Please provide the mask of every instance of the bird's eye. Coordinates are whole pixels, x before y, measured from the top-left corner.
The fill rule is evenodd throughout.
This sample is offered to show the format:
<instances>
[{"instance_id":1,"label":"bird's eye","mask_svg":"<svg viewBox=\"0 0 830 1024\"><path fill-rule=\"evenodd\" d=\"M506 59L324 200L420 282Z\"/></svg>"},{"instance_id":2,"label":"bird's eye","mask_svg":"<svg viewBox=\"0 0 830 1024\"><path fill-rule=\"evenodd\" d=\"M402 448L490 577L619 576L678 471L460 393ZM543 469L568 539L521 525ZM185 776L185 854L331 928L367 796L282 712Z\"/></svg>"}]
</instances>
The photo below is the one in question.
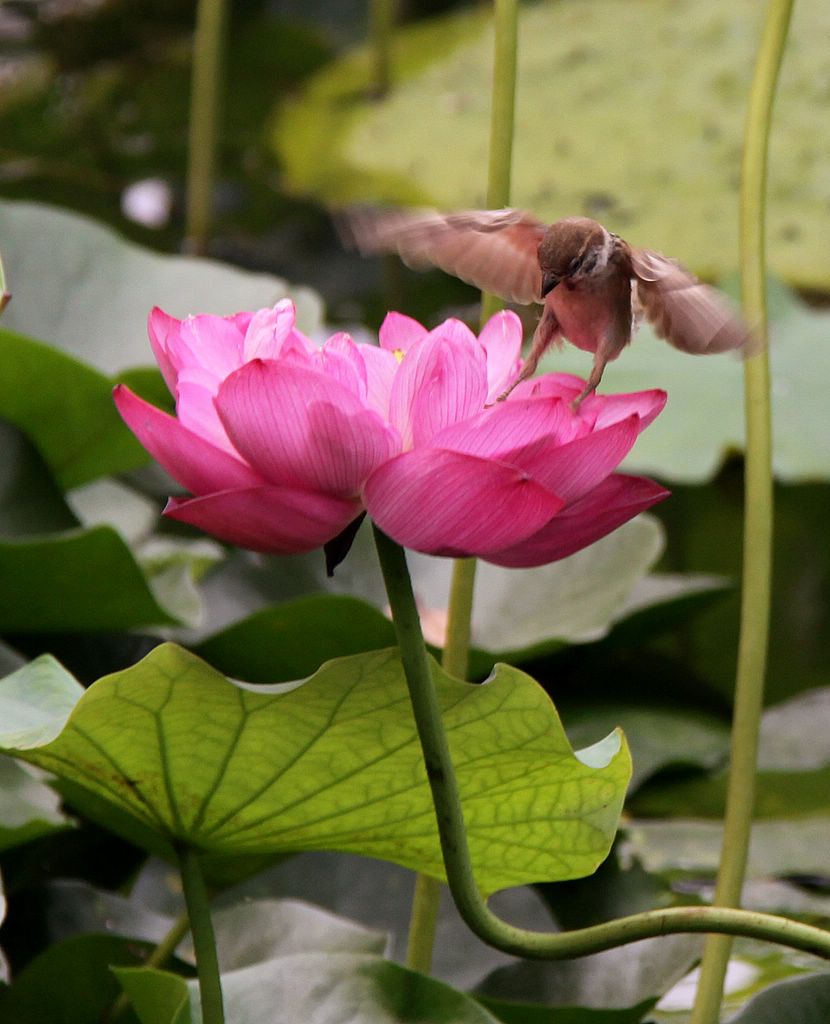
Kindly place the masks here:
<instances>
[{"instance_id":1,"label":"bird's eye","mask_svg":"<svg viewBox=\"0 0 830 1024\"><path fill-rule=\"evenodd\" d=\"M582 256L578 256L573 259L570 262L567 269L567 276L571 276L576 273L580 266L582 260Z\"/></svg>"}]
</instances>

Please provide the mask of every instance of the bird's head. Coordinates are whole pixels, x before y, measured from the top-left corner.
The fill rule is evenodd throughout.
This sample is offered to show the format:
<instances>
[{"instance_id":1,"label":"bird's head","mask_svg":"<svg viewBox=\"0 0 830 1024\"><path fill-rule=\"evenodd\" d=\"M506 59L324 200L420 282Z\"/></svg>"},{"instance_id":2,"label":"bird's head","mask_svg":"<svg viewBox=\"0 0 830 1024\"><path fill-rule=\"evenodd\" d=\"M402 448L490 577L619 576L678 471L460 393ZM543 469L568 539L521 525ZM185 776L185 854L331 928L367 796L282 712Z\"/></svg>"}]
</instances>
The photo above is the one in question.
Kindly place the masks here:
<instances>
[{"instance_id":1,"label":"bird's head","mask_svg":"<svg viewBox=\"0 0 830 1024\"><path fill-rule=\"evenodd\" d=\"M602 225L590 218L574 217L557 221L548 228L539 244L538 257L542 275L542 296L545 296L563 280L577 281L605 267L611 251L612 237Z\"/></svg>"}]
</instances>

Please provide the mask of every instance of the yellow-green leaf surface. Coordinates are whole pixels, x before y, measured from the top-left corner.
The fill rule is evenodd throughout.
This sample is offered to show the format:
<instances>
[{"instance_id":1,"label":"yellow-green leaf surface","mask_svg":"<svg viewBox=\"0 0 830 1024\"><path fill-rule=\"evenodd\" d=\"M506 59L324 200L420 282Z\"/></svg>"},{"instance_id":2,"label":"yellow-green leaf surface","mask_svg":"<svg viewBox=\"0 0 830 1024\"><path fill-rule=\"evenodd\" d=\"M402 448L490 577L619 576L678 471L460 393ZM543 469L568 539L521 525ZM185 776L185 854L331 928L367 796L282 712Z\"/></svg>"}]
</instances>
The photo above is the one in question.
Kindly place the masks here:
<instances>
[{"instance_id":1,"label":"yellow-green leaf surface","mask_svg":"<svg viewBox=\"0 0 830 1024\"><path fill-rule=\"evenodd\" d=\"M671 4L649 0L564 0L521 6L512 200L548 219L580 213L596 216L630 240L666 251L709 277L731 272L737 264L737 193L746 98L765 7L756 0L677 0ZM393 53L394 85L383 101L368 99L369 53L353 53L314 77L303 93L284 104L276 121L275 142L291 188L332 201L430 202L449 208L483 205L485 195L493 41L489 15L478 10L409 27L397 35ZM830 86L830 6L821 0L802 0L796 6L776 104L770 156L769 211L770 264L776 273L801 287L830 288L830 249L826 241L830 178L830 137L825 130Z\"/></svg>"},{"instance_id":2,"label":"yellow-green leaf surface","mask_svg":"<svg viewBox=\"0 0 830 1024\"><path fill-rule=\"evenodd\" d=\"M218 856L260 855L317 849L349 851L385 859L441 877L443 870L432 805L401 666L394 649L330 661L305 683L254 688L234 684L187 651L167 643L131 668L99 680L80 699L67 719L66 704L49 695L47 709L54 703L56 737L19 755L106 800L168 841L185 842ZM434 671L462 795L477 880L486 892L529 882L585 876L604 859L615 833L631 765L623 737L617 732L576 758L548 696L531 678L508 666L499 666L493 678L481 687L459 682ZM0 723L0 739L19 728L17 718L33 714L23 705ZM37 661L0 683L0 694L10 684L19 700L22 677L37 670ZM77 694L77 683L66 673L67 692ZM34 706L42 704L40 688L31 688Z\"/></svg>"}]
</instances>

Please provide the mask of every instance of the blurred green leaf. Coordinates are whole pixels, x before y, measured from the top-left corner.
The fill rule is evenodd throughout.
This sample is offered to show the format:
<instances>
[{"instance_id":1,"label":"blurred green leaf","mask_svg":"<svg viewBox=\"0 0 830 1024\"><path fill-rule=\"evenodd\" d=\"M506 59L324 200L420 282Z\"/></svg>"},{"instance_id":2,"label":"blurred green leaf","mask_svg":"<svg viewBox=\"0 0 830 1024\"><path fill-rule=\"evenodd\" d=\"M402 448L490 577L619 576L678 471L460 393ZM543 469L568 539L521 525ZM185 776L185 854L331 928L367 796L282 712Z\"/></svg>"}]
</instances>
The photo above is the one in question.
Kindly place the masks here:
<instances>
[{"instance_id":1,"label":"blurred green leaf","mask_svg":"<svg viewBox=\"0 0 830 1024\"><path fill-rule=\"evenodd\" d=\"M0 577L5 582L0 591L0 629L5 632L92 631L127 629L149 624L174 624L177 620L175 610L165 608L156 596L130 550L114 529L104 526L85 530L77 530L0 542Z\"/></svg>"},{"instance_id":2,"label":"blurred green leaf","mask_svg":"<svg viewBox=\"0 0 830 1024\"><path fill-rule=\"evenodd\" d=\"M639 942L573 961L557 962L518 961L493 971L475 991L475 997L501 1020L511 1024L545 1024L551 1020L565 1024L636 1024L644 1019L663 994L688 971L699 957L702 943L698 937L686 935Z\"/></svg>"},{"instance_id":3,"label":"blurred green leaf","mask_svg":"<svg viewBox=\"0 0 830 1024\"><path fill-rule=\"evenodd\" d=\"M691 820L680 816L682 810L676 806L674 817L664 820L635 819L627 827L625 846L630 855L636 856L647 871L656 873L677 870L707 873L714 876L718 867L722 842L722 826L716 821ZM750 847L748 877L797 875L823 877L827 870L826 851L830 845L830 818L826 814L807 817L755 821Z\"/></svg>"},{"instance_id":4,"label":"blurred green leaf","mask_svg":"<svg viewBox=\"0 0 830 1024\"><path fill-rule=\"evenodd\" d=\"M116 968L112 971L131 1000L134 1013L142 1024L193 1024L194 1018L191 1012L190 995L185 979L169 972L147 968Z\"/></svg>"},{"instance_id":5,"label":"blurred green leaf","mask_svg":"<svg viewBox=\"0 0 830 1024\"><path fill-rule=\"evenodd\" d=\"M731 272L737 264L736 196L746 97L763 15L754 0L738 0L727 7L715 0L656 8L647 0L629 0L622 9L614 0L595 0L588 8L579 0L523 7L519 25L516 138L513 166L513 202L551 220L576 213L595 216L632 241L669 252L709 277ZM299 95L284 103L274 137L292 189L330 201L426 202L450 208L483 206L485 193L493 42L491 20L476 9L403 28L394 39L396 80L389 96L379 101L366 95L368 53L365 49L324 68ZM814 129L827 101L829 10L820 0L804 0L795 12L777 99L770 162L769 239L773 271L804 288L830 287L830 260L823 229L830 172L825 141Z\"/></svg>"},{"instance_id":6,"label":"blurred green leaf","mask_svg":"<svg viewBox=\"0 0 830 1024\"><path fill-rule=\"evenodd\" d=\"M11 758L0 756L0 851L24 844L41 836L71 827L71 820L60 811L60 799L56 792Z\"/></svg>"},{"instance_id":7,"label":"blurred green leaf","mask_svg":"<svg viewBox=\"0 0 830 1024\"><path fill-rule=\"evenodd\" d=\"M43 459L23 433L9 423L0 420L0 446L3 456L0 460L0 537L4 538L77 527L78 523Z\"/></svg>"},{"instance_id":8,"label":"blurred green leaf","mask_svg":"<svg viewBox=\"0 0 830 1024\"><path fill-rule=\"evenodd\" d=\"M619 727L623 729L632 754L633 772L629 793L636 790L648 779L666 767L689 765L711 769L721 765L729 755L729 726L721 720L701 712L620 704L591 704L567 715L567 732L572 742L579 747Z\"/></svg>"},{"instance_id":9,"label":"blurred green leaf","mask_svg":"<svg viewBox=\"0 0 830 1024\"><path fill-rule=\"evenodd\" d=\"M828 806L827 793L830 786L830 743L826 728L827 716L830 711L830 687L801 694L791 700L767 709L762 718L754 810L755 819L773 819L826 813ZM724 814L728 776L723 769L716 775L655 781L630 801L632 813L644 816L670 816L679 812L683 816L719 818ZM713 745L719 741L725 755L725 738L722 728L720 737L713 733L711 738ZM626 733L636 760L637 742L626 727ZM676 736L685 751L689 746L692 738ZM669 727L660 730L666 736L670 736ZM619 723L625 728L625 719Z\"/></svg>"},{"instance_id":10,"label":"blurred green leaf","mask_svg":"<svg viewBox=\"0 0 830 1024\"><path fill-rule=\"evenodd\" d=\"M119 985L111 970L112 965L134 965L143 961L151 947L136 941L101 935L85 935L49 947L26 966L15 978L11 987L0 986L0 1019L18 1024L86 1024L100 1020L119 995ZM122 1019L125 1024L136 1024L137 1017L130 1010Z\"/></svg>"},{"instance_id":11,"label":"blurred green leaf","mask_svg":"<svg viewBox=\"0 0 830 1024\"><path fill-rule=\"evenodd\" d=\"M358 1014L361 1024L400 1024L415 1020L424 1024L496 1024L497 1019L469 997L440 982L374 956L362 954L316 952L282 956L222 975L222 986L227 1024L274 1024L274 1007L279 1007L281 1020L307 1022L311 1024L337 1024ZM160 983L159 972L138 970L117 972L129 992L138 992L151 1012L158 1010L160 1017L142 1013L141 1024L202 1024L196 982L188 982L191 1016L182 1015L177 999L184 986L171 980Z\"/></svg>"},{"instance_id":12,"label":"blurred green leaf","mask_svg":"<svg viewBox=\"0 0 830 1024\"><path fill-rule=\"evenodd\" d=\"M723 581L709 577L667 577L647 575L663 548L662 528L653 517L641 516L583 551L550 565L531 570L504 569L481 561L476 576L470 675L486 676L496 661L520 663L555 651L566 645L597 640L617 629L641 634L660 615L685 619L701 602L723 592ZM378 611L387 603L370 536L361 530L346 561L337 570L333 580L327 580L320 555L262 563L243 556L228 561L206 580L206 603L209 619L251 606L255 613L202 637L195 650L227 674L255 682L283 681L308 675L327 658L373 649L395 642L391 623ZM409 553L408 560L425 636L435 651L443 645L452 561ZM289 598L298 590L312 594L263 609L261 604L279 595ZM688 609L667 610L688 601Z\"/></svg>"},{"instance_id":13,"label":"blurred green leaf","mask_svg":"<svg viewBox=\"0 0 830 1024\"><path fill-rule=\"evenodd\" d=\"M331 661L304 684L254 688L232 684L193 655L173 645L163 645L134 667L99 680L81 697L61 733L52 741L19 754L104 798L168 840L186 841L209 853L226 857L327 848L383 858L444 877L432 806L402 670L394 652L386 651ZM465 685L434 669L467 817L472 857L479 885L487 892L533 880L575 877L590 873L606 855L614 835L631 765L619 733L603 745L607 762L591 769L574 755L546 693L526 675L502 665L486 686ZM1 728L15 731L19 715L5 717ZM31 697L39 715L49 714L35 691ZM11 677L18 695L21 674Z\"/></svg>"},{"instance_id":14,"label":"blurred green leaf","mask_svg":"<svg viewBox=\"0 0 830 1024\"><path fill-rule=\"evenodd\" d=\"M321 301L309 288L293 288L277 277L243 271L214 261L192 257L161 255L124 240L111 230L85 218L46 205L0 202L0 230L9 277L16 296L3 323L7 328L52 343L105 375L118 375L122 370L152 365L154 361L146 332L147 315L156 304L179 318L196 312L223 314L270 305L289 294L296 301L300 329L313 332L320 324ZM49 374L56 383L61 374ZM70 395L63 400L83 401ZM111 408L113 422L118 414Z\"/></svg>"},{"instance_id":15,"label":"blurred green leaf","mask_svg":"<svg viewBox=\"0 0 830 1024\"><path fill-rule=\"evenodd\" d=\"M122 472L146 464L150 459L121 420L112 401L112 382L105 376L55 348L0 328L0 355L4 370L0 378L0 416L17 426L35 445L57 480L65 488L74 487L104 475Z\"/></svg>"},{"instance_id":16,"label":"blurred green leaf","mask_svg":"<svg viewBox=\"0 0 830 1024\"><path fill-rule=\"evenodd\" d=\"M280 605L266 608L211 636L195 647L195 652L220 670L234 677L258 683L280 682L308 677L327 660L386 647L396 643L392 622L370 605L354 598L330 594L305 597Z\"/></svg>"},{"instance_id":17,"label":"blurred green leaf","mask_svg":"<svg viewBox=\"0 0 830 1024\"><path fill-rule=\"evenodd\" d=\"M785 1021L795 1024L824 1024L830 1017L830 972L821 972L801 977L787 979L769 987L752 998L737 1015L730 1019L730 1024L781 1024Z\"/></svg>"}]
</instances>

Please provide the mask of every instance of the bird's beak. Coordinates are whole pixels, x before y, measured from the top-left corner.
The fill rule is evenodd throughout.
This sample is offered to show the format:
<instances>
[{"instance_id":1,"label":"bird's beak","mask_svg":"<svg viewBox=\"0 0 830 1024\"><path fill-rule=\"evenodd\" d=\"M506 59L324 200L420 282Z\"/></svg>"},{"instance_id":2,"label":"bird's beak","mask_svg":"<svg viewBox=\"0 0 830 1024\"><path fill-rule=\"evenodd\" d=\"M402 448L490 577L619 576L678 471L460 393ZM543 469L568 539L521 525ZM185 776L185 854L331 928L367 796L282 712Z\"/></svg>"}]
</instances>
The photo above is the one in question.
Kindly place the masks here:
<instances>
[{"instance_id":1,"label":"bird's beak","mask_svg":"<svg viewBox=\"0 0 830 1024\"><path fill-rule=\"evenodd\" d=\"M553 290L560 282L561 278L553 274L548 273L543 275L542 286L542 297L547 296L549 292Z\"/></svg>"}]
</instances>

